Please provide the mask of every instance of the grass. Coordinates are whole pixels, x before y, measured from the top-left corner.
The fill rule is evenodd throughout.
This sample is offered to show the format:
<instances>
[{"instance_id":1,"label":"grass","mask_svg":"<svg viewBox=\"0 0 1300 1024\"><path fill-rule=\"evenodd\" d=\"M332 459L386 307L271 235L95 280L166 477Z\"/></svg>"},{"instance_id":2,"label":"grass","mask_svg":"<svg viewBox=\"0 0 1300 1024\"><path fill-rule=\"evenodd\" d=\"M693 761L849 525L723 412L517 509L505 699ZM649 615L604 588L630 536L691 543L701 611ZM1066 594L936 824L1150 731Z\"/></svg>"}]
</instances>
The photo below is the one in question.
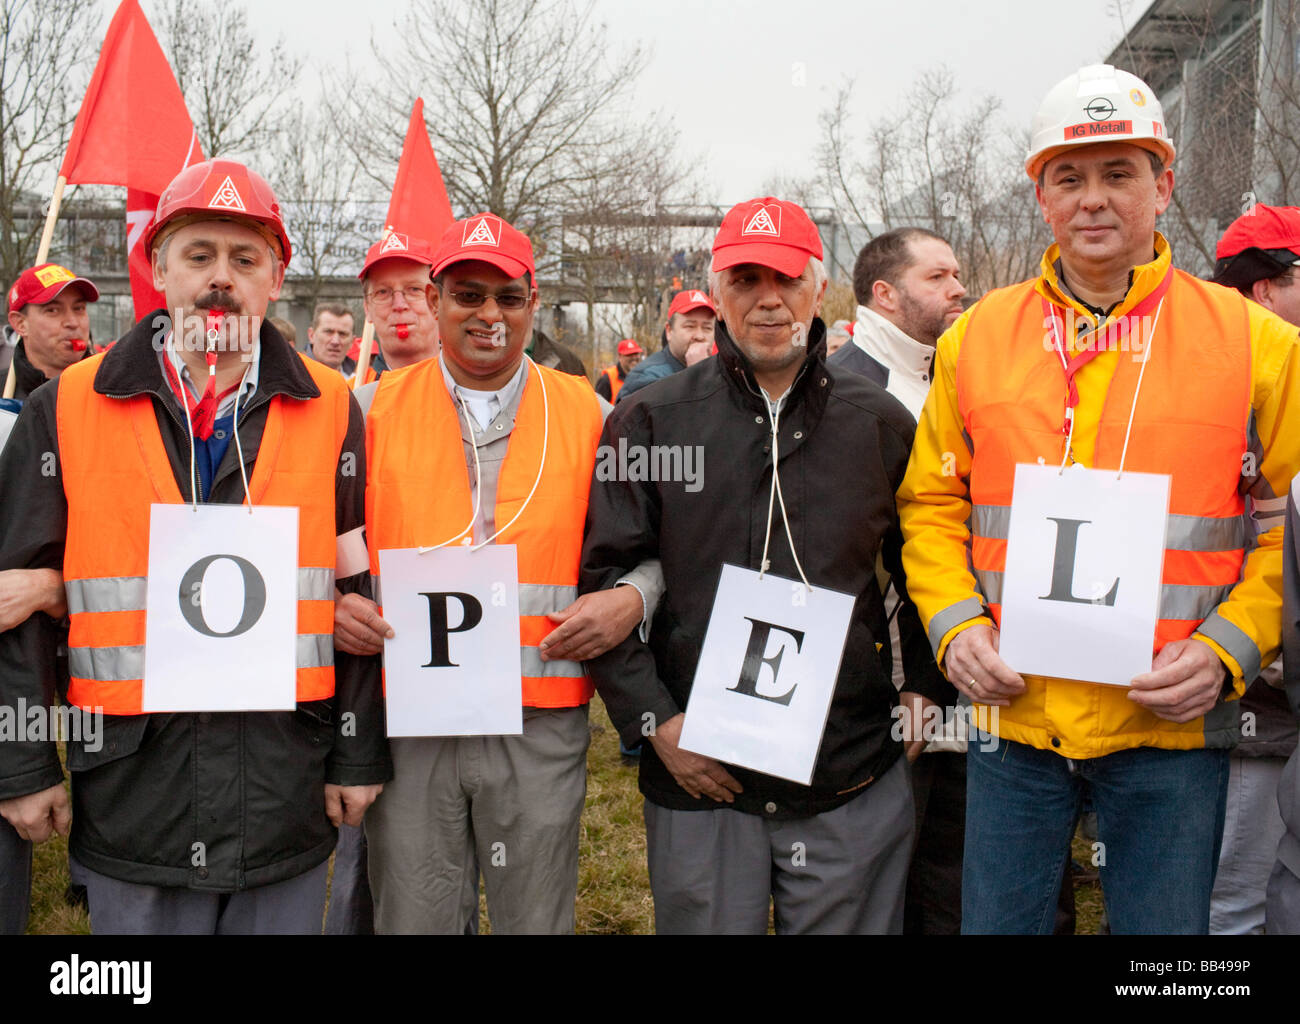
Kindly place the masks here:
<instances>
[{"instance_id":1,"label":"grass","mask_svg":"<svg viewBox=\"0 0 1300 1024\"><path fill-rule=\"evenodd\" d=\"M653 909L646 864L642 799L636 787L637 768L622 765L617 736L598 697L591 702L591 744L588 754L588 790L580 831L579 879L576 915L579 934L648 934L653 932ZM85 910L68 906L63 898L68 885L67 840L57 837L35 848L29 934L89 934L89 920ZM1076 934L1096 934L1101 918L1102 899L1099 882L1075 880ZM1075 837L1073 857L1087 869L1091 870L1091 846L1084 838ZM480 931L489 932L485 899L480 893Z\"/></svg>"}]
</instances>

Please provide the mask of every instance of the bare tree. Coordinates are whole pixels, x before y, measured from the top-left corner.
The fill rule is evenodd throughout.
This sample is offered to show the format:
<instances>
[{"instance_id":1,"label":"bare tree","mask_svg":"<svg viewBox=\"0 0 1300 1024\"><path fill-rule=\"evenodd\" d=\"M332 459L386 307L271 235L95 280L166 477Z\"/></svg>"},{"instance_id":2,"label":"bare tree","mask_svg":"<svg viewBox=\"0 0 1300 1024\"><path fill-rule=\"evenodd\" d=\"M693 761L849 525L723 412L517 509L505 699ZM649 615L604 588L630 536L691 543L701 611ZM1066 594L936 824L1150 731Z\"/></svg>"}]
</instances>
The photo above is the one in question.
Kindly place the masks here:
<instances>
[{"instance_id":1,"label":"bare tree","mask_svg":"<svg viewBox=\"0 0 1300 1024\"><path fill-rule=\"evenodd\" d=\"M35 255L48 199L79 107L97 48L99 13L96 0L4 0L0 12L0 122L0 279L12 282Z\"/></svg>"},{"instance_id":2,"label":"bare tree","mask_svg":"<svg viewBox=\"0 0 1300 1024\"><path fill-rule=\"evenodd\" d=\"M996 99L987 98L962 111L955 110L957 89L950 73L940 70L921 74L903 105L904 113L875 120L860 131L855 123L852 82L841 88L821 117L822 139L820 154L824 190L850 226L868 238L895 227L919 224L947 237L963 269L963 277L972 295L1031 275L1048 240L1022 164L1027 138L1002 124Z\"/></svg>"},{"instance_id":3,"label":"bare tree","mask_svg":"<svg viewBox=\"0 0 1300 1024\"><path fill-rule=\"evenodd\" d=\"M378 238L388 198L360 182L361 171L348 150L336 124L326 115L293 119L285 123L271 145L270 181L281 201L293 247L291 272L297 280L304 303L312 306L319 298L324 280L332 275L353 275L360 269L367 246Z\"/></svg>"},{"instance_id":4,"label":"bare tree","mask_svg":"<svg viewBox=\"0 0 1300 1024\"><path fill-rule=\"evenodd\" d=\"M515 224L534 229L556 224L562 202L577 184L597 176L626 133L621 101L646 63L640 48L616 55L607 45L604 26L593 22L591 3L579 8L565 0L417 0L398 29L402 42L400 62L393 59L391 47L372 41L375 66L384 68L382 80L341 88L329 97L330 111L346 126L357 160L380 187L390 188L412 99L424 95L429 129L453 207L463 214L486 208Z\"/></svg>"},{"instance_id":5,"label":"bare tree","mask_svg":"<svg viewBox=\"0 0 1300 1024\"><path fill-rule=\"evenodd\" d=\"M1126 32L1115 56L1160 93L1170 134L1177 148L1176 181L1172 205L1160 224L1173 246L1176 263L1201 275L1213 269L1216 240L1229 223L1257 203L1294 206L1300 199L1300 0L1273 0L1269 4L1160 6L1158 30L1165 47L1146 46L1143 23Z\"/></svg>"},{"instance_id":6,"label":"bare tree","mask_svg":"<svg viewBox=\"0 0 1300 1024\"><path fill-rule=\"evenodd\" d=\"M205 155L245 159L256 168L259 164L258 155L287 124L289 99L301 68L301 59L289 53L282 39L261 43L249 24L247 10L227 3L216 5L195 0L163 0L153 24L182 91Z\"/></svg>"},{"instance_id":7,"label":"bare tree","mask_svg":"<svg viewBox=\"0 0 1300 1024\"><path fill-rule=\"evenodd\" d=\"M687 249L691 235L700 233L683 213L697 205L699 186L690 164L674 155L672 133L664 119L651 117L640 133L625 140L619 149L605 154L602 173L570 184L562 204L562 279L576 288L587 308L586 339L597 367L611 354L601 343L598 318L606 340L614 342L623 337L637 337L649 345L658 332L658 319L672 292L674 279L687 273L686 267L674 264L674 257ZM598 316L598 303L613 304L618 314ZM717 221L710 215L705 221L711 225Z\"/></svg>"}]
</instances>

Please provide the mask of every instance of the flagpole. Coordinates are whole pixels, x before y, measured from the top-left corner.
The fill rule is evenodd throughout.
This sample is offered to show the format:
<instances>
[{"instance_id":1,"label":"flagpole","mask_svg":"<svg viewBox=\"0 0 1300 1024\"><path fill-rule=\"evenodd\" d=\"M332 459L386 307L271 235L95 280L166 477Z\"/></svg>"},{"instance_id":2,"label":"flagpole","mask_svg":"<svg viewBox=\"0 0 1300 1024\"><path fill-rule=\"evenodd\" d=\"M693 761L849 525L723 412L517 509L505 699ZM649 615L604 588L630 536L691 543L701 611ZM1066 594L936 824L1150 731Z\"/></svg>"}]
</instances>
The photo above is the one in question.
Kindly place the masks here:
<instances>
[{"instance_id":1,"label":"flagpole","mask_svg":"<svg viewBox=\"0 0 1300 1024\"><path fill-rule=\"evenodd\" d=\"M60 209L63 195L68 179L61 173L57 179L40 242L34 266L39 266L46 262L51 245L54 228ZM3 397L7 399L12 398L16 391L16 362L11 360L3 391Z\"/></svg>"},{"instance_id":2,"label":"flagpole","mask_svg":"<svg viewBox=\"0 0 1300 1024\"><path fill-rule=\"evenodd\" d=\"M367 318L364 325L363 331L354 378L354 389L362 385L365 381L365 374L370 364L374 334L374 324Z\"/></svg>"}]
</instances>

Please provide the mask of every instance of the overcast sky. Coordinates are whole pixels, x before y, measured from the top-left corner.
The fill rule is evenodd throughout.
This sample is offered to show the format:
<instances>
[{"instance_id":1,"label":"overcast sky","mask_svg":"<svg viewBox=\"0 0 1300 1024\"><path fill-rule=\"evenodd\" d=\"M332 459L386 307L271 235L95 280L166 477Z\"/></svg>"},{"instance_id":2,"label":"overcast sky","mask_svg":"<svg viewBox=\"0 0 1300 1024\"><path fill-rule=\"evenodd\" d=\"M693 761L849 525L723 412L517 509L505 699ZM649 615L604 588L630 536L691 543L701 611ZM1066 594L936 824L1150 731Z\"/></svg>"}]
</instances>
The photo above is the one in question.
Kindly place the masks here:
<instances>
[{"instance_id":1,"label":"overcast sky","mask_svg":"<svg viewBox=\"0 0 1300 1024\"><path fill-rule=\"evenodd\" d=\"M1083 0L1065 5L1037 0L995 0L990 4L941 0L596 0L596 16L607 24L614 50L641 42L651 47L650 63L639 79L634 101L639 112L661 111L680 131L683 153L703 162L703 180L724 204L751 197L775 175L794 178L812 175L818 113L844 78L857 78L856 97L862 117L895 112L916 77L924 70L945 65L973 101L990 95L1000 100L1008 117L1026 127L1040 98L1050 86L1082 64L1103 60L1122 34L1114 0ZM276 0L252 5L261 27L282 35L307 60L305 78L314 85L318 71L341 73L347 59L358 69L368 59L370 34L390 42L399 61L404 41L392 24L408 7L398 0ZM1151 0L1121 0L1125 21L1130 27ZM104 0L105 26L117 0ZM154 0L144 0L146 14L154 10ZM795 84L802 64L803 85Z\"/></svg>"}]
</instances>

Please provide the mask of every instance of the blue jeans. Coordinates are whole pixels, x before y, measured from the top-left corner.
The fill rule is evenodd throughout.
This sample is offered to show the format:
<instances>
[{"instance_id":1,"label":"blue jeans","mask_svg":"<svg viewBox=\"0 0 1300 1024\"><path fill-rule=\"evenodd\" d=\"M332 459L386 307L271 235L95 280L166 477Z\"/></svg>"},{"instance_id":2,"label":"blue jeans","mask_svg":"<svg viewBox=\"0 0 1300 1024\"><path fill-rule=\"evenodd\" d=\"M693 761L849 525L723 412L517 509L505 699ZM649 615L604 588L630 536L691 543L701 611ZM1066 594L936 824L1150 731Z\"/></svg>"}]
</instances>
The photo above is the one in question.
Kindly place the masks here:
<instances>
[{"instance_id":1,"label":"blue jeans","mask_svg":"<svg viewBox=\"0 0 1300 1024\"><path fill-rule=\"evenodd\" d=\"M1210 900L1223 832L1229 765L1228 750L1171 751L1152 748L1131 749L1096 758L1070 761L1052 752L981 735L969 745L962 930L966 934L1050 934L1063 871L1084 794L1089 792L1097 815L1098 843L1094 855L1100 874L1109 926L1113 934L1205 934L1208 929Z\"/></svg>"}]
</instances>

